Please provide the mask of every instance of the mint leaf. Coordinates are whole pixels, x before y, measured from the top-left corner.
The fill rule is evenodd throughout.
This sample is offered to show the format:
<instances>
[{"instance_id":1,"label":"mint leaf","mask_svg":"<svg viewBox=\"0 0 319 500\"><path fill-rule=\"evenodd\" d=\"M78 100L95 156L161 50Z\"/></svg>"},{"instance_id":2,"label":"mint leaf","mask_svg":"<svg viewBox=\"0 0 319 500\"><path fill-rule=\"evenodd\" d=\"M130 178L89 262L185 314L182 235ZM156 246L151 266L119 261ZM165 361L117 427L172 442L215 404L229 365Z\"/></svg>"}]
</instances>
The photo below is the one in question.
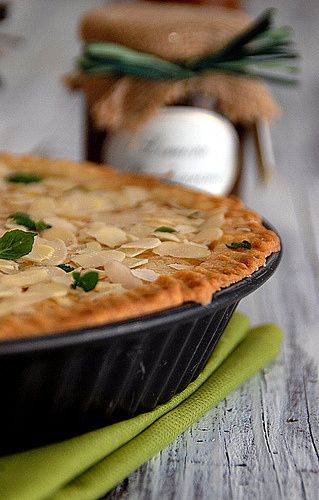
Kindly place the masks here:
<instances>
[{"instance_id":1,"label":"mint leaf","mask_svg":"<svg viewBox=\"0 0 319 500\"><path fill-rule=\"evenodd\" d=\"M17 173L13 173L6 177L7 182L14 183L21 183L25 184L36 183L42 181L43 179L44 178L39 175L30 173L19 172Z\"/></svg>"},{"instance_id":2,"label":"mint leaf","mask_svg":"<svg viewBox=\"0 0 319 500\"><path fill-rule=\"evenodd\" d=\"M79 286L80 286L80 282L81 276L80 272L73 272L72 275L74 282L70 285L72 289L76 289L78 285Z\"/></svg>"},{"instance_id":3,"label":"mint leaf","mask_svg":"<svg viewBox=\"0 0 319 500\"><path fill-rule=\"evenodd\" d=\"M31 252L34 240L36 233L19 230L13 230L5 233L0 239L0 258L7 260L15 260Z\"/></svg>"},{"instance_id":4,"label":"mint leaf","mask_svg":"<svg viewBox=\"0 0 319 500\"><path fill-rule=\"evenodd\" d=\"M36 225L34 221L30 218L28 214L21 212L17 212L10 215L9 218L13 219L17 224L24 226L29 229L35 231L36 229Z\"/></svg>"},{"instance_id":5,"label":"mint leaf","mask_svg":"<svg viewBox=\"0 0 319 500\"><path fill-rule=\"evenodd\" d=\"M46 223L42 220L39 221L35 223L36 227L36 231L39 232L43 231L52 227L51 225Z\"/></svg>"},{"instance_id":6,"label":"mint leaf","mask_svg":"<svg viewBox=\"0 0 319 500\"><path fill-rule=\"evenodd\" d=\"M96 286L98 282L99 277L98 272L94 271L90 271L81 276L80 272L73 272L72 274L74 281L71 285L71 288L75 289L78 287L82 288L85 292L87 292L93 290Z\"/></svg>"},{"instance_id":7,"label":"mint leaf","mask_svg":"<svg viewBox=\"0 0 319 500\"><path fill-rule=\"evenodd\" d=\"M56 266L61 269L67 273L69 273L73 271L74 269L75 268L69 265L63 264L58 265Z\"/></svg>"},{"instance_id":8,"label":"mint leaf","mask_svg":"<svg viewBox=\"0 0 319 500\"><path fill-rule=\"evenodd\" d=\"M31 217L27 214L22 212L17 212L11 215L8 217L14 219L17 224L22 225L31 230L39 232L43 231L43 230L51 228L52 226L48 224L41 220L37 222L30 218Z\"/></svg>"},{"instance_id":9,"label":"mint leaf","mask_svg":"<svg viewBox=\"0 0 319 500\"><path fill-rule=\"evenodd\" d=\"M251 243L249 241L245 240L241 241L243 242L233 242L230 244L226 244L226 248L227 247L231 249L235 249L242 248L251 249L252 247Z\"/></svg>"},{"instance_id":10,"label":"mint leaf","mask_svg":"<svg viewBox=\"0 0 319 500\"><path fill-rule=\"evenodd\" d=\"M161 226L157 228L156 227L155 232L160 232L173 233L178 232L175 229L167 226Z\"/></svg>"}]
</instances>

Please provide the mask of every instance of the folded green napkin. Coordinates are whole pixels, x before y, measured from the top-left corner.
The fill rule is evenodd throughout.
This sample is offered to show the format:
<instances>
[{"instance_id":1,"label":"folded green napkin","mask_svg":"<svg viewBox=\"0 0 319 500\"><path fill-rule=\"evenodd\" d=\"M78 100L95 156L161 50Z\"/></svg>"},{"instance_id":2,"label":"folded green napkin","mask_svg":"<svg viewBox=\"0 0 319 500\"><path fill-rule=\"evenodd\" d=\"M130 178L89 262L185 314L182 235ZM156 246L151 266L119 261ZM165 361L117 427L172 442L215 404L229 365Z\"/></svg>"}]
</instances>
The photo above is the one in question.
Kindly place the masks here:
<instances>
[{"instance_id":1,"label":"folded green napkin","mask_svg":"<svg viewBox=\"0 0 319 500\"><path fill-rule=\"evenodd\" d=\"M65 499L84 500L97 499L109 491L136 469L168 445L179 435L248 379L269 363L278 355L283 337L282 331L276 325L265 325L249 330L249 322L246 316L236 313L230 322L203 372L181 393L172 398L169 402L152 411L63 442L0 458L0 497L9 500L60 500Z\"/></svg>"}]
</instances>

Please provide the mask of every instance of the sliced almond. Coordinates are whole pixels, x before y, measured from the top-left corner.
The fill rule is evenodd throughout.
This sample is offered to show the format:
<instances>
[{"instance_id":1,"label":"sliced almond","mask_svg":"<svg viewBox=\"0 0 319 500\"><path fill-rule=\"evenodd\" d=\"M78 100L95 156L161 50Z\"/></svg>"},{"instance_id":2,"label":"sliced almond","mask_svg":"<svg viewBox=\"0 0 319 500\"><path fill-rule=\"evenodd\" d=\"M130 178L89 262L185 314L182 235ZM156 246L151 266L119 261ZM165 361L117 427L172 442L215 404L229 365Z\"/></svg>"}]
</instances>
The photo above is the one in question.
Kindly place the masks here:
<instances>
[{"instance_id":1,"label":"sliced almond","mask_svg":"<svg viewBox=\"0 0 319 500\"><path fill-rule=\"evenodd\" d=\"M54 255L54 247L51 246L47 244L43 243L38 240L36 241L35 241L31 252L26 256L25 257L26 260L29 260L33 262L41 262L48 259Z\"/></svg>"},{"instance_id":2,"label":"sliced almond","mask_svg":"<svg viewBox=\"0 0 319 500\"><path fill-rule=\"evenodd\" d=\"M140 238L132 234L128 233L127 232L127 237L129 242L132 241L138 240Z\"/></svg>"},{"instance_id":3,"label":"sliced almond","mask_svg":"<svg viewBox=\"0 0 319 500\"><path fill-rule=\"evenodd\" d=\"M145 189L143 187L135 186L127 186L122 189L127 205L128 206L134 206L143 201L147 200L150 196L149 192Z\"/></svg>"},{"instance_id":4,"label":"sliced almond","mask_svg":"<svg viewBox=\"0 0 319 500\"><path fill-rule=\"evenodd\" d=\"M89 220L92 214L106 210L111 209L112 205L105 194L104 195L97 193L86 192L82 190L75 190L67 194L58 202L56 212L60 215L70 217L76 219L82 219Z\"/></svg>"},{"instance_id":5,"label":"sliced almond","mask_svg":"<svg viewBox=\"0 0 319 500\"><path fill-rule=\"evenodd\" d=\"M65 284L61 283L53 282L48 282L46 283L38 283L33 285L29 287L26 293L29 294L36 294L40 296L40 300L56 297L61 297L66 296L69 290L69 286Z\"/></svg>"},{"instance_id":6,"label":"sliced almond","mask_svg":"<svg viewBox=\"0 0 319 500\"><path fill-rule=\"evenodd\" d=\"M108 213L96 214L95 220L100 221L104 221L102 222L109 225L113 225L121 228L131 227L139 221L139 214L135 211L124 211L126 212L114 213Z\"/></svg>"},{"instance_id":7,"label":"sliced almond","mask_svg":"<svg viewBox=\"0 0 319 500\"><path fill-rule=\"evenodd\" d=\"M5 228L8 229L13 230L18 229L26 231L26 227L22 225L17 224L14 220L9 218L5 223Z\"/></svg>"},{"instance_id":8,"label":"sliced almond","mask_svg":"<svg viewBox=\"0 0 319 500\"><path fill-rule=\"evenodd\" d=\"M183 243L187 243L187 244L201 248L207 249L207 245L200 243L195 242L190 240L184 239Z\"/></svg>"},{"instance_id":9,"label":"sliced almond","mask_svg":"<svg viewBox=\"0 0 319 500\"><path fill-rule=\"evenodd\" d=\"M132 258L137 256L140 255L146 251L146 249L140 249L130 248L126 248L120 247L120 250L123 251L126 257L132 257Z\"/></svg>"},{"instance_id":10,"label":"sliced almond","mask_svg":"<svg viewBox=\"0 0 319 500\"><path fill-rule=\"evenodd\" d=\"M9 260L0 259L0 271L1 271L6 274L9 274L18 270L19 268L19 266L15 261Z\"/></svg>"},{"instance_id":11,"label":"sliced almond","mask_svg":"<svg viewBox=\"0 0 319 500\"><path fill-rule=\"evenodd\" d=\"M120 284L119 283L99 282L97 286L94 290L94 294L90 295L90 300L94 300L101 299L108 296L112 294L119 294L125 292L125 288ZM101 288L98 287L101 286Z\"/></svg>"},{"instance_id":12,"label":"sliced almond","mask_svg":"<svg viewBox=\"0 0 319 500\"><path fill-rule=\"evenodd\" d=\"M131 269L144 265L148 263L148 259L138 259L134 258L126 257L124 261L123 262L125 265Z\"/></svg>"},{"instance_id":13,"label":"sliced almond","mask_svg":"<svg viewBox=\"0 0 319 500\"><path fill-rule=\"evenodd\" d=\"M180 240L177 235L173 233L163 232L156 232L156 230L153 234L162 241L172 241L179 242Z\"/></svg>"},{"instance_id":14,"label":"sliced almond","mask_svg":"<svg viewBox=\"0 0 319 500\"><path fill-rule=\"evenodd\" d=\"M192 241L205 244L209 244L220 239L223 235L223 230L218 227L210 227L212 228L208 228L200 230L196 235L192 236Z\"/></svg>"},{"instance_id":15,"label":"sliced almond","mask_svg":"<svg viewBox=\"0 0 319 500\"><path fill-rule=\"evenodd\" d=\"M194 266L184 264L174 263L172 264L168 264L169 267L178 270L189 270L193 268Z\"/></svg>"},{"instance_id":16,"label":"sliced almond","mask_svg":"<svg viewBox=\"0 0 319 500\"><path fill-rule=\"evenodd\" d=\"M198 209L188 208L183 207L178 204L174 202L169 202L170 207L174 208L178 213L187 217L195 217L200 215L200 211Z\"/></svg>"},{"instance_id":17,"label":"sliced almond","mask_svg":"<svg viewBox=\"0 0 319 500\"><path fill-rule=\"evenodd\" d=\"M225 222L225 215L226 211L225 207L219 207L212 211L210 211L208 217L203 222L200 226L200 230L203 230L207 228L221 227Z\"/></svg>"},{"instance_id":18,"label":"sliced almond","mask_svg":"<svg viewBox=\"0 0 319 500\"><path fill-rule=\"evenodd\" d=\"M142 238L144 239L135 240L131 242L125 244L120 247L122 248L134 248L151 249L155 248L161 244L161 241L157 238Z\"/></svg>"},{"instance_id":19,"label":"sliced almond","mask_svg":"<svg viewBox=\"0 0 319 500\"><path fill-rule=\"evenodd\" d=\"M142 280L151 282L156 281L156 279L161 275L150 269L144 269L146 268L142 269L134 269L131 271L133 275Z\"/></svg>"},{"instance_id":20,"label":"sliced almond","mask_svg":"<svg viewBox=\"0 0 319 500\"><path fill-rule=\"evenodd\" d=\"M99 267L104 265L108 262L112 260L122 262L125 258L125 253L120 251L114 250L102 250L97 252L93 251L86 252L72 257L71 256L71 260L85 269L92 267Z\"/></svg>"},{"instance_id":21,"label":"sliced almond","mask_svg":"<svg viewBox=\"0 0 319 500\"><path fill-rule=\"evenodd\" d=\"M53 227L45 231L45 238L48 240L60 239L60 240L64 241L67 246L76 244L77 241L75 236L73 232L67 229L60 227Z\"/></svg>"},{"instance_id":22,"label":"sliced almond","mask_svg":"<svg viewBox=\"0 0 319 500\"><path fill-rule=\"evenodd\" d=\"M55 266L51 266L47 268L49 273L50 278L53 282L58 283L65 284L63 285L69 286L71 285L73 281L72 272L67 273L61 269Z\"/></svg>"},{"instance_id":23,"label":"sliced almond","mask_svg":"<svg viewBox=\"0 0 319 500\"><path fill-rule=\"evenodd\" d=\"M91 251L98 251L102 250L102 248L101 244L97 241L91 241L87 243L86 244L86 248Z\"/></svg>"},{"instance_id":24,"label":"sliced almond","mask_svg":"<svg viewBox=\"0 0 319 500\"><path fill-rule=\"evenodd\" d=\"M192 245L188 243L163 242L160 246L152 250L158 255L165 256L169 256L181 258L191 258L198 259L206 257L211 254L210 250L206 247L206 248L199 246Z\"/></svg>"},{"instance_id":25,"label":"sliced almond","mask_svg":"<svg viewBox=\"0 0 319 500\"><path fill-rule=\"evenodd\" d=\"M67 249L63 240L57 239L48 240L39 236L36 236L34 242L32 250L29 254L23 257L24 260L35 262L40 262L45 265L58 265L64 262L66 258L67 254Z\"/></svg>"},{"instance_id":26,"label":"sliced almond","mask_svg":"<svg viewBox=\"0 0 319 500\"><path fill-rule=\"evenodd\" d=\"M47 216L43 218L45 222L53 227L62 228L71 232L75 233L77 229L75 225L68 220L65 219L60 217L54 216Z\"/></svg>"},{"instance_id":27,"label":"sliced almond","mask_svg":"<svg viewBox=\"0 0 319 500\"><path fill-rule=\"evenodd\" d=\"M0 283L7 286L16 286L25 287L48 280L49 276L48 270L46 268L38 267L32 267L29 269L23 270L17 273L8 275L2 275L0 278Z\"/></svg>"},{"instance_id":28,"label":"sliced almond","mask_svg":"<svg viewBox=\"0 0 319 500\"><path fill-rule=\"evenodd\" d=\"M142 281L133 275L131 270L123 264L115 261L111 261L104 266L106 271L109 278L112 283L120 283L125 289L129 289L138 287L142 285Z\"/></svg>"},{"instance_id":29,"label":"sliced almond","mask_svg":"<svg viewBox=\"0 0 319 500\"><path fill-rule=\"evenodd\" d=\"M99 242L112 248L119 246L127 241L127 237L125 232L121 229L114 226L105 225L95 230L88 230L87 233L95 238Z\"/></svg>"},{"instance_id":30,"label":"sliced almond","mask_svg":"<svg viewBox=\"0 0 319 500\"><path fill-rule=\"evenodd\" d=\"M137 237L133 239L140 239L145 238L152 235L152 234L154 230L154 226L146 225L142 223L139 223L135 224L129 228L129 233Z\"/></svg>"},{"instance_id":31,"label":"sliced almond","mask_svg":"<svg viewBox=\"0 0 319 500\"><path fill-rule=\"evenodd\" d=\"M77 186L77 182L76 180L69 177L48 177L44 179L44 184L56 190L61 192L65 191L70 190Z\"/></svg>"},{"instance_id":32,"label":"sliced almond","mask_svg":"<svg viewBox=\"0 0 319 500\"><path fill-rule=\"evenodd\" d=\"M56 209L56 205L54 200L52 198L48 197L40 197L33 201L30 206L29 209L30 214L34 217L39 217L37 218L43 217L47 215L54 214Z\"/></svg>"},{"instance_id":33,"label":"sliced almond","mask_svg":"<svg viewBox=\"0 0 319 500\"><path fill-rule=\"evenodd\" d=\"M180 224L176 226L176 230L181 234L188 234L193 233L197 231L197 227L194 226L189 224Z\"/></svg>"},{"instance_id":34,"label":"sliced almond","mask_svg":"<svg viewBox=\"0 0 319 500\"><path fill-rule=\"evenodd\" d=\"M31 286L26 292L17 294L14 299L7 299L0 303L0 315L8 314L13 312L17 312L26 314L34 311L29 307L37 303L41 302L46 299L62 297L66 295L69 289L65 286L57 283L52 283L40 284L40 283Z\"/></svg>"}]
</instances>

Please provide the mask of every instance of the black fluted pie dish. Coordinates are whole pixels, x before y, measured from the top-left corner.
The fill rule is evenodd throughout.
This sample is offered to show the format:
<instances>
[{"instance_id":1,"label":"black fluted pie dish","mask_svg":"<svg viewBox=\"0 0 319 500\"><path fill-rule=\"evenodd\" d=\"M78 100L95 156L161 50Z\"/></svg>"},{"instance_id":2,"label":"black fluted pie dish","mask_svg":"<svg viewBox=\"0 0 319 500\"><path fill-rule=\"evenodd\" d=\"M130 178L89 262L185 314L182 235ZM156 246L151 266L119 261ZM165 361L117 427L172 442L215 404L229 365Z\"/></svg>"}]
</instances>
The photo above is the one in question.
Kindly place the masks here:
<instances>
[{"instance_id":1,"label":"black fluted pie dish","mask_svg":"<svg viewBox=\"0 0 319 500\"><path fill-rule=\"evenodd\" d=\"M184 389L203 369L228 323L239 301L262 285L274 272L281 258L281 252L276 252L267 259L266 265L248 277L216 294L208 306L190 304L136 319L81 330L28 339L1 342L0 347L0 398L1 402L0 423L0 453L5 454L65 439L153 409Z\"/></svg>"}]
</instances>

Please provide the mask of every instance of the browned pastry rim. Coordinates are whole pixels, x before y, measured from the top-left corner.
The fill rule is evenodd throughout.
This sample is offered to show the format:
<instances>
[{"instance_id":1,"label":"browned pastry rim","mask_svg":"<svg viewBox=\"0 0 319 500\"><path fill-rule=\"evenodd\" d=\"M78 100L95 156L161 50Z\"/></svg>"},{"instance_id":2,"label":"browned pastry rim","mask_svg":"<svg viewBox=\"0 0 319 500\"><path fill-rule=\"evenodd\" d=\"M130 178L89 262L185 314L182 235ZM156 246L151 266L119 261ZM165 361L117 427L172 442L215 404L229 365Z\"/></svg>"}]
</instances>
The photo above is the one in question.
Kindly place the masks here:
<instances>
[{"instance_id":1,"label":"browned pastry rim","mask_svg":"<svg viewBox=\"0 0 319 500\"><path fill-rule=\"evenodd\" d=\"M71 307L63 306L52 300L45 300L39 303L34 313L26 314L9 314L1 318L1 328L0 339L5 340L51 333L72 330L135 318L151 313L158 312L190 302L208 304L216 292L231 285L250 275L266 263L266 258L280 249L280 241L276 234L263 226L260 215L244 207L240 200L234 197L215 197L179 186L162 182L152 177L117 172L108 167L102 168L89 163L77 163L61 160L44 159L28 156L17 156L1 153L0 159L14 171L30 171L44 175L50 174L75 177L80 182L96 179L101 181L101 185L114 188L126 185L142 186L152 190L153 197L163 202L169 198L182 206L205 211L223 205L227 207L226 223L223 228L224 234L216 246L212 248L212 254L190 270L181 270L167 276L162 275L154 283L148 283L120 294L111 295L93 301L89 299L74 303ZM227 247L226 244L245 239L251 243L251 249L239 248L235 250Z\"/></svg>"}]
</instances>

